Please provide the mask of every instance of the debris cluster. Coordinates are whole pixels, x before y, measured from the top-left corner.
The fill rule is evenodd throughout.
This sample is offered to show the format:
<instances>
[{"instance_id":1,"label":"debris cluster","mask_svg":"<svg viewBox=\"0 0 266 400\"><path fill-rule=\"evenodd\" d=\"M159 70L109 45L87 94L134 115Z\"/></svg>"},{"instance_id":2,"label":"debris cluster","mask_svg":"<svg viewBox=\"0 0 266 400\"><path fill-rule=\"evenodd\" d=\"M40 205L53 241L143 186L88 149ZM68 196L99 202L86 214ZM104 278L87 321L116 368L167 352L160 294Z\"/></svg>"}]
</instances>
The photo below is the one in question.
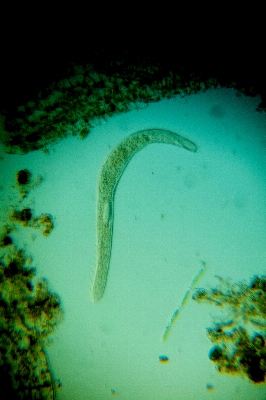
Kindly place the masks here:
<instances>
[{"instance_id":1,"label":"debris cluster","mask_svg":"<svg viewBox=\"0 0 266 400\"><path fill-rule=\"evenodd\" d=\"M43 235L47 236L51 232L52 217L48 214L43 214L37 219L32 218L33 211L29 207L19 208L27 195L23 190L21 199L20 185L29 185L31 174L22 169L16 175L17 190L19 201L9 216L4 214L5 221L0 228L0 374L1 378L0 393L0 399L36 399L55 400L56 391L61 385L53 376L45 346L49 345L49 337L61 320L63 313L58 295L50 292L48 283L46 279L36 279L36 269L31 266L32 262L25 249L20 248L17 244L17 235L16 224L20 223L24 227L33 226L44 231Z\"/></svg>"},{"instance_id":2,"label":"debris cluster","mask_svg":"<svg viewBox=\"0 0 266 400\"><path fill-rule=\"evenodd\" d=\"M218 277L220 283L218 287L209 290L203 289L197 289L192 298L199 302L205 302L216 305L225 311L225 317L219 317L215 318L213 327L207 329L207 336L214 345L209 353L209 357L216 365L219 372L231 374L239 374L247 377L254 383L266 383L266 276L253 276L249 283L243 282L233 283Z\"/></svg>"},{"instance_id":3,"label":"debris cluster","mask_svg":"<svg viewBox=\"0 0 266 400\"><path fill-rule=\"evenodd\" d=\"M204 91L210 88L224 87L236 89L239 95L245 94L251 96L260 95L258 88L251 85L246 87L232 79L220 79L214 76L206 76L201 73L192 72L184 68L167 68L159 63L144 57L140 59L116 59L109 65L95 65L91 64L77 65L73 64L59 81L55 82L44 88L32 99L14 109L5 111L4 118L5 145L9 153L25 153L39 149L47 150L49 144L70 135L75 135L82 139L90 133L91 129L115 114L147 107L149 102L154 102L177 95L182 97ZM265 102L262 101L257 110L261 111L265 110Z\"/></svg>"}]
</instances>

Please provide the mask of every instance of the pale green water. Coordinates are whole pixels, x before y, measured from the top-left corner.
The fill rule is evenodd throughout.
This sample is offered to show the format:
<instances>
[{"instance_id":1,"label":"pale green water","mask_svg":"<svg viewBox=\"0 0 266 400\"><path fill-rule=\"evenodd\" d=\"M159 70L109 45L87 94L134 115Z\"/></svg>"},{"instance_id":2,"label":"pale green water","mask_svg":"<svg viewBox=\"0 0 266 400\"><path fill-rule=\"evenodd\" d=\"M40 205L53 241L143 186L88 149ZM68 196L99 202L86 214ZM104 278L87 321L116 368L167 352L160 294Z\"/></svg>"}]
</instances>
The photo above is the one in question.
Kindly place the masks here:
<instances>
[{"instance_id":1,"label":"pale green water","mask_svg":"<svg viewBox=\"0 0 266 400\"><path fill-rule=\"evenodd\" d=\"M65 313L65 319L53 336L54 341L49 350L50 360L56 376L61 379L63 387L58 393L58 400L102 400L113 398L131 400L198 399L265 399L265 386L251 385L247 379L219 374L207 356L211 345L206 335L206 329L211 323L211 315L219 313L215 309L188 301L165 343L162 339L165 328L204 261L208 268L197 286L210 287L216 285L215 274L235 280L248 279L253 275L266 273L266 157L266 115L254 112L259 101L248 97L236 97L236 91L228 89L218 89L186 97L160 101L145 109L115 116L94 129L84 141L70 138L54 146L48 155L38 151L24 156L4 155L0 169L6 172L2 185L11 184L15 171L24 168L43 175L45 181L30 194L36 213L48 212L55 217L55 229L49 237L28 241L28 236L22 239L31 253L39 275L47 277L52 289L60 295ZM116 192L112 255L106 291L101 301L96 304L91 302L90 294L96 258L96 192L98 176L101 166L112 149L127 136L137 131L158 128L174 131L188 138L199 146L196 154L182 149L155 143L135 155L125 170ZM159 363L159 355L168 355L169 364ZM213 391L207 391L206 384L214 385Z\"/></svg>"}]
</instances>

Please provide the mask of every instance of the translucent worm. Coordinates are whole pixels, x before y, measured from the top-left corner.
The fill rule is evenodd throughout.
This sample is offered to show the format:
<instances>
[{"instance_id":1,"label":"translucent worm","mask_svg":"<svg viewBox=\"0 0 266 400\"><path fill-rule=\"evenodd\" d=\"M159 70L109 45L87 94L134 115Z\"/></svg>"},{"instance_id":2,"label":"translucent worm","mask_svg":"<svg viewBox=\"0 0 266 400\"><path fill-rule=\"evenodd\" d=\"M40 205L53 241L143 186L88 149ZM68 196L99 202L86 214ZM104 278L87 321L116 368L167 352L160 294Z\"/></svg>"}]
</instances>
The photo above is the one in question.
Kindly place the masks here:
<instances>
[{"instance_id":1,"label":"translucent worm","mask_svg":"<svg viewBox=\"0 0 266 400\"><path fill-rule=\"evenodd\" d=\"M176 145L192 152L197 152L197 146L191 141L180 135L170 131L161 129L152 129L140 131L131 135L125 139L113 149L104 163L100 171L98 182L97 217L97 234L96 243L97 249L95 275L92 288L92 299L94 302L99 301L102 297L106 287L112 248L112 241L114 214L114 198L117 186L122 175L126 167L134 155L143 148L148 145L154 143L162 143Z\"/></svg>"}]
</instances>

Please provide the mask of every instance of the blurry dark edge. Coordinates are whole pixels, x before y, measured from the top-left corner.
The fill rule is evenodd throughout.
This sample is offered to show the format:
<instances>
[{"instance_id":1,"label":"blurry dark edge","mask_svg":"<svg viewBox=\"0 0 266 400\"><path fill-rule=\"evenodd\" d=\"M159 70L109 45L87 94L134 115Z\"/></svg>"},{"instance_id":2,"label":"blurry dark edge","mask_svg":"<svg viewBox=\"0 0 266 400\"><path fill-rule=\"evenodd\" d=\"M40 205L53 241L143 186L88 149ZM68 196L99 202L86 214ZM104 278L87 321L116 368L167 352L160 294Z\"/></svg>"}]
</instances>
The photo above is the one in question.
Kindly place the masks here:
<instances>
[{"instance_id":1,"label":"blurry dark edge","mask_svg":"<svg viewBox=\"0 0 266 400\"><path fill-rule=\"evenodd\" d=\"M205 82L210 78L215 78L221 87L231 87L234 81L234 88L246 95L253 96L259 95L262 99L256 111L266 111L266 62L261 54L251 47L242 48L224 47L216 44L217 48L211 49L196 41L192 44L186 42L180 43L176 47L173 40L163 46L147 39L140 45L137 37L135 42L130 40L125 47L124 42L115 42L115 46L107 40L106 47L97 41L84 44L84 41L56 47L49 42L36 51L26 50L22 47L18 46L17 50L19 55L17 59L11 58L2 63L2 69L0 86L0 112L5 118L4 131L12 136L12 132L8 126L8 122L15 121L18 116L17 107L35 99L40 91L44 97L48 95L48 88L50 84L66 78L73 75L74 66L90 64L97 73L110 77L115 76L121 76L124 80L129 82L136 78L141 85L157 82L162 82L163 78L169 76L170 71L180 76L184 85L188 85L190 81L197 82ZM45 132L36 132L27 136L29 146L24 149L24 153L41 148ZM15 137L13 132L13 138L8 144L12 151L13 141L19 144L20 139ZM151 66L156 67L156 71L152 74L146 72ZM18 150L14 146L14 153Z\"/></svg>"}]
</instances>

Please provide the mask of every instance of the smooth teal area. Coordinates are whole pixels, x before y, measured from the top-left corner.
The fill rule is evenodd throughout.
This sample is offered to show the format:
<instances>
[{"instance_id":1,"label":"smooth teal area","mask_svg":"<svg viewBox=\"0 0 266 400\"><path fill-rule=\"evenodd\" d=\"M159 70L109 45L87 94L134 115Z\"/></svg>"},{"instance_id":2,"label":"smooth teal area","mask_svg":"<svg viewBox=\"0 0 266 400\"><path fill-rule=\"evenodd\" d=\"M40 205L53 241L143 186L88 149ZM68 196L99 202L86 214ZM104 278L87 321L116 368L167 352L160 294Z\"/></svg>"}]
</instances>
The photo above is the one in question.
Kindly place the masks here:
<instances>
[{"instance_id":1,"label":"smooth teal area","mask_svg":"<svg viewBox=\"0 0 266 400\"><path fill-rule=\"evenodd\" d=\"M152 103L145 109L117 115L97 126L84 141L74 138L68 138L51 147L49 154L38 151L25 155L3 155L0 166L2 172L1 186L8 187L13 184L16 171L25 168L44 177L43 183L31 192L29 197L37 215L47 211L55 217L55 228L48 238L36 237L24 228L20 240L33 257L33 265L37 267L38 276L47 278L52 290L60 295L65 314L63 321L53 336L53 342L48 350L51 364L55 374L63 383L58 393L58 400L103 400L113 398L129 400L167 400L177 398L184 400L224 399L261 400L265 398L265 385L251 385L247 379L219 374L208 357L211 344L206 335L206 328L211 325L212 317L220 313L218 309L188 301L170 332L168 340L164 343L162 339L166 327L204 261L208 268L196 287L213 287L217 284L215 275L235 280L250 279L254 274L266 274L266 115L255 111L260 98L237 97L234 89L213 89L199 94ZM96 258L96 194L98 176L101 166L112 149L127 136L137 131L152 128L168 129L182 135L197 144L199 152L193 153L171 146L152 144L136 154L127 167L119 183L115 196L113 244L107 288L101 301L95 304L89 300ZM168 363L160 363L159 358L162 354L170 359ZM2 213L9 207L5 204L1 204Z\"/></svg>"}]
</instances>

